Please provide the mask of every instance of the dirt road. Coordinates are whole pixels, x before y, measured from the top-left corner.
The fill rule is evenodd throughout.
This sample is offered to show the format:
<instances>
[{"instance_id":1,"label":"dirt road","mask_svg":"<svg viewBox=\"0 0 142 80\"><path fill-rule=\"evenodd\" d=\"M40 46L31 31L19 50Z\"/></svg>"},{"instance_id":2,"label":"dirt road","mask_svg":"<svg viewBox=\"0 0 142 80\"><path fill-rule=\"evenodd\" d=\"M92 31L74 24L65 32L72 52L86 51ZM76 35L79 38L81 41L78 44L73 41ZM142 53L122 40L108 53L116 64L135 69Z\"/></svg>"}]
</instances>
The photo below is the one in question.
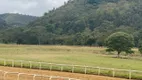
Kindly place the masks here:
<instances>
[{"instance_id":1,"label":"dirt road","mask_svg":"<svg viewBox=\"0 0 142 80\"><path fill-rule=\"evenodd\" d=\"M75 78L83 80L128 80L126 79L119 78L107 77L103 76L89 75L75 73L61 72L55 71L41 70L27 69L20 68L16 68L6 67L0 66L0 70L2 70L10 72L18 72L22 73L37 74L44 75L55 76L59 76L66 77ZM29 80L27 79L21 79L24 80ZM14 79L9 79L12 80L16 80Z\"/></svg>"}]
</instances>

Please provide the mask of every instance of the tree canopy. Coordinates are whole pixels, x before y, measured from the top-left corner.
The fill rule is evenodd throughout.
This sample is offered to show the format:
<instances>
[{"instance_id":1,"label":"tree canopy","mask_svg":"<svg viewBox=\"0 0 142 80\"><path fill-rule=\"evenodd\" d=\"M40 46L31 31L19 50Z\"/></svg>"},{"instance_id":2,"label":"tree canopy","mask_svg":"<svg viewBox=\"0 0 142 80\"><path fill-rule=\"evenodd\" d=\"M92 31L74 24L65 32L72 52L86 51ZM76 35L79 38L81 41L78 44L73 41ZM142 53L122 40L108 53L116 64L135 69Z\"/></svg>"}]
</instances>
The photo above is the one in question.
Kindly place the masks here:
<instances>
[{"instance_id":1,"label":"tree canopy","mask_svg":"<svg viewBox=\"0 0 142 80\"><path fill-rule=\"evenodd\" d=\"M111 34L106 40L106 45L108 49L106 50L109 51L117 51L118 54L118 58L121 52L131 53L134 52L130 49L134 46L134 40L133 36L123 32L118 32Z\"/></svg>"}]
</instances>

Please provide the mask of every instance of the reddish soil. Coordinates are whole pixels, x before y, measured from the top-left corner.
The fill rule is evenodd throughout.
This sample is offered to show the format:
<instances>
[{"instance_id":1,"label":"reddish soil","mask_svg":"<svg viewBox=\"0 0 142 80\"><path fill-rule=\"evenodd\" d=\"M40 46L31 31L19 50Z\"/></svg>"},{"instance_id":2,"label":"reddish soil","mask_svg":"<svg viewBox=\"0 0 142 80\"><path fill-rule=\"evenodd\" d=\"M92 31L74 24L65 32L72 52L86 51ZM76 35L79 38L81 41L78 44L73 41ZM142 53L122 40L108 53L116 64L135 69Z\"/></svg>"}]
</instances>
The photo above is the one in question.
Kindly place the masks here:
<instances>
[{"instance_id":1,"label":"reddish soil","mask_svg":"<svg viewBox=\"0 0 142 80\"><path fill-rule=\"evenodd\" d=\"M61 72L55 71L41 70L28 69L18 68L4 67L0 66L0 70L11 72L18 72L22 73L35 74L44 75L55 76L59 76L66 77L75 78L83 80L128 80L126 79L120 78L116 78L103 76L91 75L81 74L75 73ZM12 77L5 79L8 80L15 80L18 78L15 79L16 75L13 74L9 75L11 74L7 75L7 77L10 76ZM23 76L21 76L20 80L32 80L29 78L33 78L30 76L28 76L28 78ZM0 72L0 80L3 80L3 77L1 76L3 76ZM37 77L37 79L35 80L45 80L45 79L41 78L43 79ZM46 80L49 80L47 78ZM60 79L55 79L58 80Z\"/></svg>"}]
</instances>

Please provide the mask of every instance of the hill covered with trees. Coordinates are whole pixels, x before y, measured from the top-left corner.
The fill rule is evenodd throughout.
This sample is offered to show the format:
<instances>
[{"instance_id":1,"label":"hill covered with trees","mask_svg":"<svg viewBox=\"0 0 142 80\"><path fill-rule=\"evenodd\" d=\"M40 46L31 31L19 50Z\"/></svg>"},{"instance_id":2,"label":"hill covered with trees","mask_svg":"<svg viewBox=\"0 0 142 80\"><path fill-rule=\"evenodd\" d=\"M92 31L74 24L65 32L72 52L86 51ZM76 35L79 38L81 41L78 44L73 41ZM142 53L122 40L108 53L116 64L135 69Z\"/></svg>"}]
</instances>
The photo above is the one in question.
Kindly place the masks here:
<instances>
[{"instance_id":1,"label":"hill covered with trees","mask_svg":"<svg viewBox=\"0 0 142 80\"><path fill-rule=\"evenodd\" d=\"M142 0L70 0L67 2L62 6L56 9L54 9L45 14L41 17L27 25L28 26L24 28L8 29L9 32L11 32L10 35L13 34L14 36L19 35L16 39L12 36L12 40L5 38L0 41L12 42L16 42L26 44L55 44L76 45L88 45L103 46L104 44L105 39L111 34L115 32L120 31L128 33L134 35L135 41L135 46L138 46L138 42L142 39ZM9 34L5 31L1 33L9 36Z\"/></svg>"},{"instance_id":2,"label":"hill covered with trees","mask_svg":"<svg viewBox=\"0 0 142 80\"><path fill-rule=\"evenodd\" d=\"M25 26L31 22L37 19L38 18L34 16L24 15L20 14L16 13L18 14L11 13L8 13L4 14L0 14L0 18L6 22L9 26L14 27Z\"/></svg>"},{"instance_id":3,"label":"hill covered with trees","mask_svg":"<svg viewBox=\"0 0 142 80\"><path fill-rule=\"evenodd\" d=\"M0 18L0 29L2 29L8 26L6 22L5 20L4 22L4 20Z\"/></svg>"}]
</instances>

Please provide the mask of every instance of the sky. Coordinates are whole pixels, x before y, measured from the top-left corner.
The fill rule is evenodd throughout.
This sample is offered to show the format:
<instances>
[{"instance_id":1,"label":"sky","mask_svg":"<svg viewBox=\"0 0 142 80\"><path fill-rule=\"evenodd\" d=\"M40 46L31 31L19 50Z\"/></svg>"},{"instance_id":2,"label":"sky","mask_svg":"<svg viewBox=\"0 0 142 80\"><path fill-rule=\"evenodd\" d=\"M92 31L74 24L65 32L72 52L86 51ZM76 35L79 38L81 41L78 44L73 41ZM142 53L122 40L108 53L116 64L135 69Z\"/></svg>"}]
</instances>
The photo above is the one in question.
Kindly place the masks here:
<instances>
[{"instance_id":1,"label":"sky","mask_svg":"<svg viewBox=\"0 0 142 80\"><path fill-rule=\"evenodd\" d=\"M45 12L49 12L47 11L54 9L52 8L56 8L64 4L65 1L69 1L67 0L0 0L0 14L7 13L17 13L31 15L38 16L42 16Z\"/></svg>"}]
</instances>

